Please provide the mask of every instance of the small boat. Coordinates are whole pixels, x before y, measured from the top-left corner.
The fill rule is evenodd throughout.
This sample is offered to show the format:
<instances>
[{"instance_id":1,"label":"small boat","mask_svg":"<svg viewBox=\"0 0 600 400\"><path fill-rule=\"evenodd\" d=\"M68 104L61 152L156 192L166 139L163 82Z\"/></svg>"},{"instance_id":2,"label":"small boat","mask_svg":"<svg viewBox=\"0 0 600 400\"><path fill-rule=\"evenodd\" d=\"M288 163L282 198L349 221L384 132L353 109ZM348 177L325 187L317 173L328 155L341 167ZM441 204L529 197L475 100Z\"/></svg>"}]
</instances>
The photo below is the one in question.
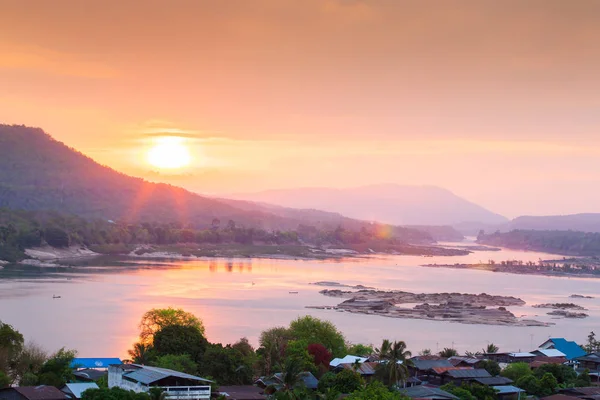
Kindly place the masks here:
<instances>
[{"instance_id":1,"label":"small boat","mask_svg":"<svg viewBox=\"0 0 600 400\"><path fill-rule=\"evenodd\" d=\"M296 291L289 291L289 294L298 294L298 292Z\"/></svg>"},{"instance_id":2,"label":"small boat","mask_svg":"<svg viewBox=\"0 0 600 400\"><path fill-rule=\"evenodd\" d=\"M60 296L54 295L53 294L53 299L57 299L62 297L59 295Z\"/></svg>"}]
</instances>

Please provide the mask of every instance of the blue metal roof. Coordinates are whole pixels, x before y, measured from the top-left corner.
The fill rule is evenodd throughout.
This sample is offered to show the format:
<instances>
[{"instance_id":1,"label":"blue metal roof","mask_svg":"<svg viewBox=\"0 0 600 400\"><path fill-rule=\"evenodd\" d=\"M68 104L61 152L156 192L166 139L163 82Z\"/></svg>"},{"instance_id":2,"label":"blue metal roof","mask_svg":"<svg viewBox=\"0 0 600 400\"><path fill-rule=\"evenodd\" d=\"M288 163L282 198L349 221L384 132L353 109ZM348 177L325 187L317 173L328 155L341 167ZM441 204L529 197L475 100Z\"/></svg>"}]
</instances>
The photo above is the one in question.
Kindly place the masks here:
<instances>
[{"instance_id":1,"label":"blue metal roof","mask_svg":"<svg viewBox=\"0 0 600 400\"><path fill-rule=\"evenodd\" d=\"M200 377L164 368L144 366L140 366L140 368L131 372L124 374L124 377L128 378L131 380L148 385L168 377L173 377L196 381L206 383L211 383L211 381Z\"/></svg>"},{"instance_id":2,"label":"blue metal roof","mask_svg":"<svg viewBox=\"0 0 600 400\"><path fill-rule=\"evenodd\" d=\"M122 364L122 361L118 358L74 358L70 365L71 369L94 368L108 368L109 365L116 364Z\"/></svg>"},{"instance_id":3,"label":"blue metal roof","mask_svg":"<svg viewBox=\"0 0 600 400\"><path fill-rule=\"evenodd\" d=\"M573 341L568 341L563 338L551 338L547 341L551 341L553 344L555 349L565 354L567 359L570 360L586 355L586 352L578 345Z\"/></svg>"}]
</instances>

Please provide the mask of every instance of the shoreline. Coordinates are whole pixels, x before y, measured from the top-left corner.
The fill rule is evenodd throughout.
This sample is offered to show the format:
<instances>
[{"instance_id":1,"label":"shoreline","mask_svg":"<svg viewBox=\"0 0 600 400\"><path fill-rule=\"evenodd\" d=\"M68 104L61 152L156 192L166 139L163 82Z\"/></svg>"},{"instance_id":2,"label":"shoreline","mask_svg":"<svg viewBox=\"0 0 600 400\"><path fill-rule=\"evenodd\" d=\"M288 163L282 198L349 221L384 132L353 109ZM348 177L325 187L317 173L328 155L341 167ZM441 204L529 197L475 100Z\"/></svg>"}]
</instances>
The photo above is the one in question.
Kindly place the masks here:
<instances>
[{"instance_id":1,"label":"shoreline","mask_svg":"<svg viewBox=\"0 0 600 400\"><path fill-rule=\"evenodd\" d=\"M571 273L556 271L533 270L524 265L503 266L499 264L492 265L490 264L422 264L421 267L432 268L463 269L472 270L476 270L495 273L504 273L518 275L524 275L539 276L561 278L573 278L596 279L600 279L600 274L578 273Z\"/></svg>"}]
</instances>

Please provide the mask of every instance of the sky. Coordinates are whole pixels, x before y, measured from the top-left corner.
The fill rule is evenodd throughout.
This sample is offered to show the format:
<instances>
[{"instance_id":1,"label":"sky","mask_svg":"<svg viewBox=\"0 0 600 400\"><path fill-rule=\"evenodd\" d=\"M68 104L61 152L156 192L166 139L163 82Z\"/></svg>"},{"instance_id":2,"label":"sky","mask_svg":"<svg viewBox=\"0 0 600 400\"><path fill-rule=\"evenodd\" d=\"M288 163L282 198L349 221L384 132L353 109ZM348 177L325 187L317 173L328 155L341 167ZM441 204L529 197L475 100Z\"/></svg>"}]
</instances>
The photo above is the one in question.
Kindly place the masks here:
<instances>
[{"instance_id":1,"label":"sky","mask_svg":"<svg viewBox=\"0 0 600 400\"><path fill-rule=\"evenodd\" d=\"M201 193L222 194L307 186L349 187L369 184L388 183L441 186L504 216L600 212L600 8L599 0L526 0L445 0L292 0L164 1L144 0L66 1L0 0L0 122L42 127L47 133L106 165L129 174L180 185ZM168 170L148 164L148 152L162 136L179 137L193 159L188 166Z\"/></svg>"}]
</instances>

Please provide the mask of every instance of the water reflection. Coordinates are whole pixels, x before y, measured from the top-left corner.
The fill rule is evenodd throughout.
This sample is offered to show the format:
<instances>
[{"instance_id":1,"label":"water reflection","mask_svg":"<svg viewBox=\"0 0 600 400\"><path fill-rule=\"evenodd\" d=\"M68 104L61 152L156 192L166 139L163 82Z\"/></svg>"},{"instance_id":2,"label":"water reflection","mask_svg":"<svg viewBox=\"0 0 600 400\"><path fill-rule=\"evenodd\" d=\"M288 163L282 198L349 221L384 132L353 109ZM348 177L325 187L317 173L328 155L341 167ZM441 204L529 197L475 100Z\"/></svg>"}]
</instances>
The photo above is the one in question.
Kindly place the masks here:
<instances>
[{"instance_id":1,"label":"water reflection","mask_svg":"<svg viewBox=\"0 0 600 400\"><path fill-rule=\"evenodd\" d=\"M0 272L0 319L14 325L28 337L52 350L65 346L78 349L81 356L126 356L126 351L137 338L137 325L142 314L150 308L172 306L185 308L203 318L209 340L230 343L246 335L255 345L261 330L278 325L285 325L298 316L308 314L331 320L354 342L377 343L383 338L406 340L414 353L424 348L449 347L453 340L458 350L479 350L488 340L507 350L528 349L532 340L539 343L549 336L564 336L581 341L600 323L600 299L577 299L578 303L589 309L590 318L583 320L555 320L529 305L546 302L565 302L572 293L595 295L599 281L579 278L564 279L534 276L525 276L465 270L422 268L423 263L461 263L492 259L496 260L519 259L526 261L552 257L545 254L503 251L499 252L478 252L461 258L396 256L330 261L311 261L244 259L222 259L173 261L103 258L59 268L36 268L21 266L8 266ZM337 304L338 300L319 295L321 287L309 284L318 281L332 281L416 292L461 292L511 295L523 298L529 306L512 310L517 314L557 323L552 328L502 327L397 319L308 309L304 306ZM55 293L61 299L51 299Z\"/></svg>"}]
</instances>

